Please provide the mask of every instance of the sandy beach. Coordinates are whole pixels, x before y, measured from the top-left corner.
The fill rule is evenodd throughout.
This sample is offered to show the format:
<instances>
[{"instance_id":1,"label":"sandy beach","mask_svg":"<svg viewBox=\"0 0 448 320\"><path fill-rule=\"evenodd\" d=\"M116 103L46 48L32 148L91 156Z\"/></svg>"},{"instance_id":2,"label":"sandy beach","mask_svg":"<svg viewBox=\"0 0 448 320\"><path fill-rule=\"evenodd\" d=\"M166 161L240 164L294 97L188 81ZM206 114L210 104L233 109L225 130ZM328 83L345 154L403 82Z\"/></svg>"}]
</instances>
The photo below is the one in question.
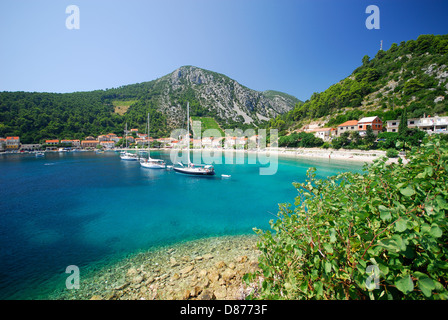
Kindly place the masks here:
<instances>
[{"instance_id":1,"label":"sandy beach","mask_svg":"<svg viewBox=\"0 0 448 320\"><path fill-rule=\"evenodd\" d=\"M275 154L279 157L290 158L327 159L332 160L349 161L353 161L367 163L373 163L373 161L382 157L386 157L386 151L378 150L337 149L307 148L267 148L259 150L224 149L218 149L202 148L201 151L212 152L222 152L223 155L230 154L233 152L237 153L256 154ZM399 158L388 158L387 163L396 163ZM161 150L170 152L176 149L168 148L152 149L153 150ZM200 149L192 149L193 152ZM183 149L177 149L178 151Z\"/></svg>"}]
</instances>

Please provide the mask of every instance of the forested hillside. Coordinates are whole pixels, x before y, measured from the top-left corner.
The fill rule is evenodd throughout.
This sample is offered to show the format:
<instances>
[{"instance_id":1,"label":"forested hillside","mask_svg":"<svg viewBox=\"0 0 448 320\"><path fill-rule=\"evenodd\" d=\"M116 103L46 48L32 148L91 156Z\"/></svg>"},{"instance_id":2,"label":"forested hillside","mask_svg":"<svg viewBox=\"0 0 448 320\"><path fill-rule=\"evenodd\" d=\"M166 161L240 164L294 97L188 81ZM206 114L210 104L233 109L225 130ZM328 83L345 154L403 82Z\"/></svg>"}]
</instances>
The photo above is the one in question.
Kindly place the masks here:
<instances>
[{"instance_id":1,"label":"forested hillside","mask_svg":"<svg viewBox=\"0 0 448 320\"><path fill-rule=\"evenodd\" d=\"M0 92L0 136L19 136L22 143L38 143L45 139L83 139L87 136L111 133L122 135L126 122L129 128L137 128L144 132L146 126L147 112L151 113L151 136L156 137L168 136L172 130L186 125L186 104L190 102L190 116L212 116L222 128L238 127L242 129L264 125L267 120L292 109L299 100L289 95L275 91L259 92L245 87L224 75L192 66L186 66L156 80L109 89L86 92L63 93Z\"/></svg>"},{"instance_id":2,"label":"forested hillside","mask_svg":"<svg viewBox=\"0 0 448 320\"><path fill-rule=\"evenodd\" d=\"M358 119L364 116L378 115L385 121L399 118L404 107L408 110L408 118L416 118L425 115L442 115L448 113L448 35L420 35L417 40L404 41L399 44L393 43L388 51L380 50L372 59L366 55L362 59L362 65L353 71L351 75L322 92L313 94L310 99L301 104L297 104L294 109L269 121L269 127L279 129L285 134L289 131L296 129L314 120L320 121L324 126L335 126L351 119Z\"/></svg>"}]
</instances>

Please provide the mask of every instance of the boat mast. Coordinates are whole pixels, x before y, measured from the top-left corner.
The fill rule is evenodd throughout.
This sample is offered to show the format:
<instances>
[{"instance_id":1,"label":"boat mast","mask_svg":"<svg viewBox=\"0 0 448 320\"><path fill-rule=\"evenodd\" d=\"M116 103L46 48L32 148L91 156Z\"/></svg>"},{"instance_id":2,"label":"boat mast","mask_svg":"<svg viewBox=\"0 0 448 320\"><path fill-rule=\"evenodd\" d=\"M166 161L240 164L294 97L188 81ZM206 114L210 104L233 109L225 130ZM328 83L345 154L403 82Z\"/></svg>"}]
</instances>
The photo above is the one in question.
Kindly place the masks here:
<instances>
[{"instance_id":1,"label":"boat mast","mask_svg":"<svg viewBox=\"0 0 448 320\"><path fill-rule=\"evenodd\" d=\"M187 152L188 166L190 166L190 143L189 126L189 102L187 102Z\"/></svg>"},{"instance_id":2,"label":"boat mast","mask_svg":"<svg viewBox=\"0 0 448 320\"><path fill-rule=\"evenodd\" d=\"M149 113L148 111L147 120L147 133L148 149L148 161L150 158L150 142L149 137L150 139L150 134L149 117Z\"/></svg>"},{"instance_id":3,"label":"boat mast","mask_svg":"<svg viewBox=\"0 0 448 320\"><path fill-rule=\"evenodd\" d=\"M125 130L125 147L127 150L127 123L126 121Z\"/></svg>"}]
</instances>

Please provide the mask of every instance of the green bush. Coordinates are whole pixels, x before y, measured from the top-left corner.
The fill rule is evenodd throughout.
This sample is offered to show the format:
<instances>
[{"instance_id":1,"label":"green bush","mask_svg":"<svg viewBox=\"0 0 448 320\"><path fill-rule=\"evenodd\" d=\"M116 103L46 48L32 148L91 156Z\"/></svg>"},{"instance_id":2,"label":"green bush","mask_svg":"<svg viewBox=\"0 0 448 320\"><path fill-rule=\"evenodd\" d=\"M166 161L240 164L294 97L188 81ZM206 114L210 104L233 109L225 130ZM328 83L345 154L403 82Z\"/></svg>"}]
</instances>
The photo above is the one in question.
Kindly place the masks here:
<instances>
[{"instance_id":1,"label":"green bush","mask_svg":"<svg viewBox=\"0 0 448 320\"><path fill-rule=\"evenodd\" d=\"M395 149L388 149L386 152L386 156L389 158L394 158L398 157L399 152Z\"/></svg>"},{"instance_id":2,"label":"green bush","mask_svg":"<svg viewBox=\"0 0 448 320\"><path fill-rule=\"evenodd\" d=\"M448 143L437 137L425 138L425 144L410 151L406 165L399 159L397 164L386 165L385 158L375 161L371 166L366 165L363 173L344 173L322 180L316 179L315 168L309 169L307 181L293 184L299 192L293 209L290 204L279 204L279 219L270 221L272 231L254 230L260 237L258 247L262 253L259 259L260 273L246 274L243 278L249 283L261 275L263 280L258 292L248 298L278 299L447 299L448 241L448 225L447 221L448 205Z\"/></svg>"}]
</instances>

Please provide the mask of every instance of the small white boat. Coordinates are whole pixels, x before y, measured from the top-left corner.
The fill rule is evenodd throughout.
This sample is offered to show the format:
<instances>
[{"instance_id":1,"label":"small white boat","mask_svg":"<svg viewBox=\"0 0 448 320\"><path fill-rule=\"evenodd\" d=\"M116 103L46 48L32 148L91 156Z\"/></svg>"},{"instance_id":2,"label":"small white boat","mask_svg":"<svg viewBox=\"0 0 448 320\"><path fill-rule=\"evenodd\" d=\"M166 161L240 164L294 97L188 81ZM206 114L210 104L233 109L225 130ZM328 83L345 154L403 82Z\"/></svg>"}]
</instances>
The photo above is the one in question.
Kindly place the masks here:
<instances>
[{"instance_id":1,"label":"small white boat","mask_svg":"<svg viewBox=\"0 0 448 320\"><path fill-rule=\"evenodd\" d=\"M121 160L130 161L137 161L139 157L138 156L137 154L131 153L126 151L122 151L120 154L120 156ZM127 135L128 133L127 128L127 124L126 122L125 133L124 131L125 135L126 147L127 149Z\"/></svg>"},{"instance_id":2,"label":"small white boat","mask_svg":"<svg viewBox=\"0 0 448 320\"><path fill-rule=\"evenodd\" d=\"M141 158L140 161L140 165L145 168L154 169L165 169L166 165L164 161L160 159L155 159L151 158L145 159L147 158Z\"/></svg>"},{"instance_id":3,"label":"small white boat","mask_svg":"<svg viewBox=\"0 0 448 320\"><path fill-rule=\"evenodd\" d=\"M183 174L201 176L211 176L215 175L214 167L211 165L193 164L190 160L190 149L189 126L189 102L187 102L187 129L185 138L187 143L187 157L188 161L186 166L179 162L179 166L174 166L173 169L175 172Z\"/></svg>"},{"instance_id":4,"label":"small white boat","mask_svg":"<svg viewBox=\"0 0 448 320\"><path fill-rule=\"evenodd\" d=\"M43 152L38 152L34 155L37 157L44 157L45 155L45 153Z\"/></svg>"},{"instance_id":5,"label":"small white boat","mask_svg":"<svg viewBox=\"0 0 448 320\"><path fill-rule=\"evenodd\" d=\"M225 178L229 178L232 176L230 175L222 174L221 177Z\"/></svg>"},{"instance_id":6,"label":"small white boat","mask_svg":"<svg viewBox=\"0 0 448 320\"><path fill-rule=\"evenodd\" d=\"M149 113L148 113L147 117L148 146L147 152L149 157L145 158L140 158L140 164L143 168L154 169L165 169L166 165L165 161L160 159L154 159L150 157L149 137L150 130L149 127Z\"/></svg>"},{"instance_id":7,"label":"small white boat","mask_svg":"<svg viewBox=\"0 0 448 320\"><path fill-rule=\"evenodd\" d=\"M130 161L137 161L138 159L138 155L133 153L125 152L121 152L120 155L121 160Z\"/></svg>"}]
</instances>

